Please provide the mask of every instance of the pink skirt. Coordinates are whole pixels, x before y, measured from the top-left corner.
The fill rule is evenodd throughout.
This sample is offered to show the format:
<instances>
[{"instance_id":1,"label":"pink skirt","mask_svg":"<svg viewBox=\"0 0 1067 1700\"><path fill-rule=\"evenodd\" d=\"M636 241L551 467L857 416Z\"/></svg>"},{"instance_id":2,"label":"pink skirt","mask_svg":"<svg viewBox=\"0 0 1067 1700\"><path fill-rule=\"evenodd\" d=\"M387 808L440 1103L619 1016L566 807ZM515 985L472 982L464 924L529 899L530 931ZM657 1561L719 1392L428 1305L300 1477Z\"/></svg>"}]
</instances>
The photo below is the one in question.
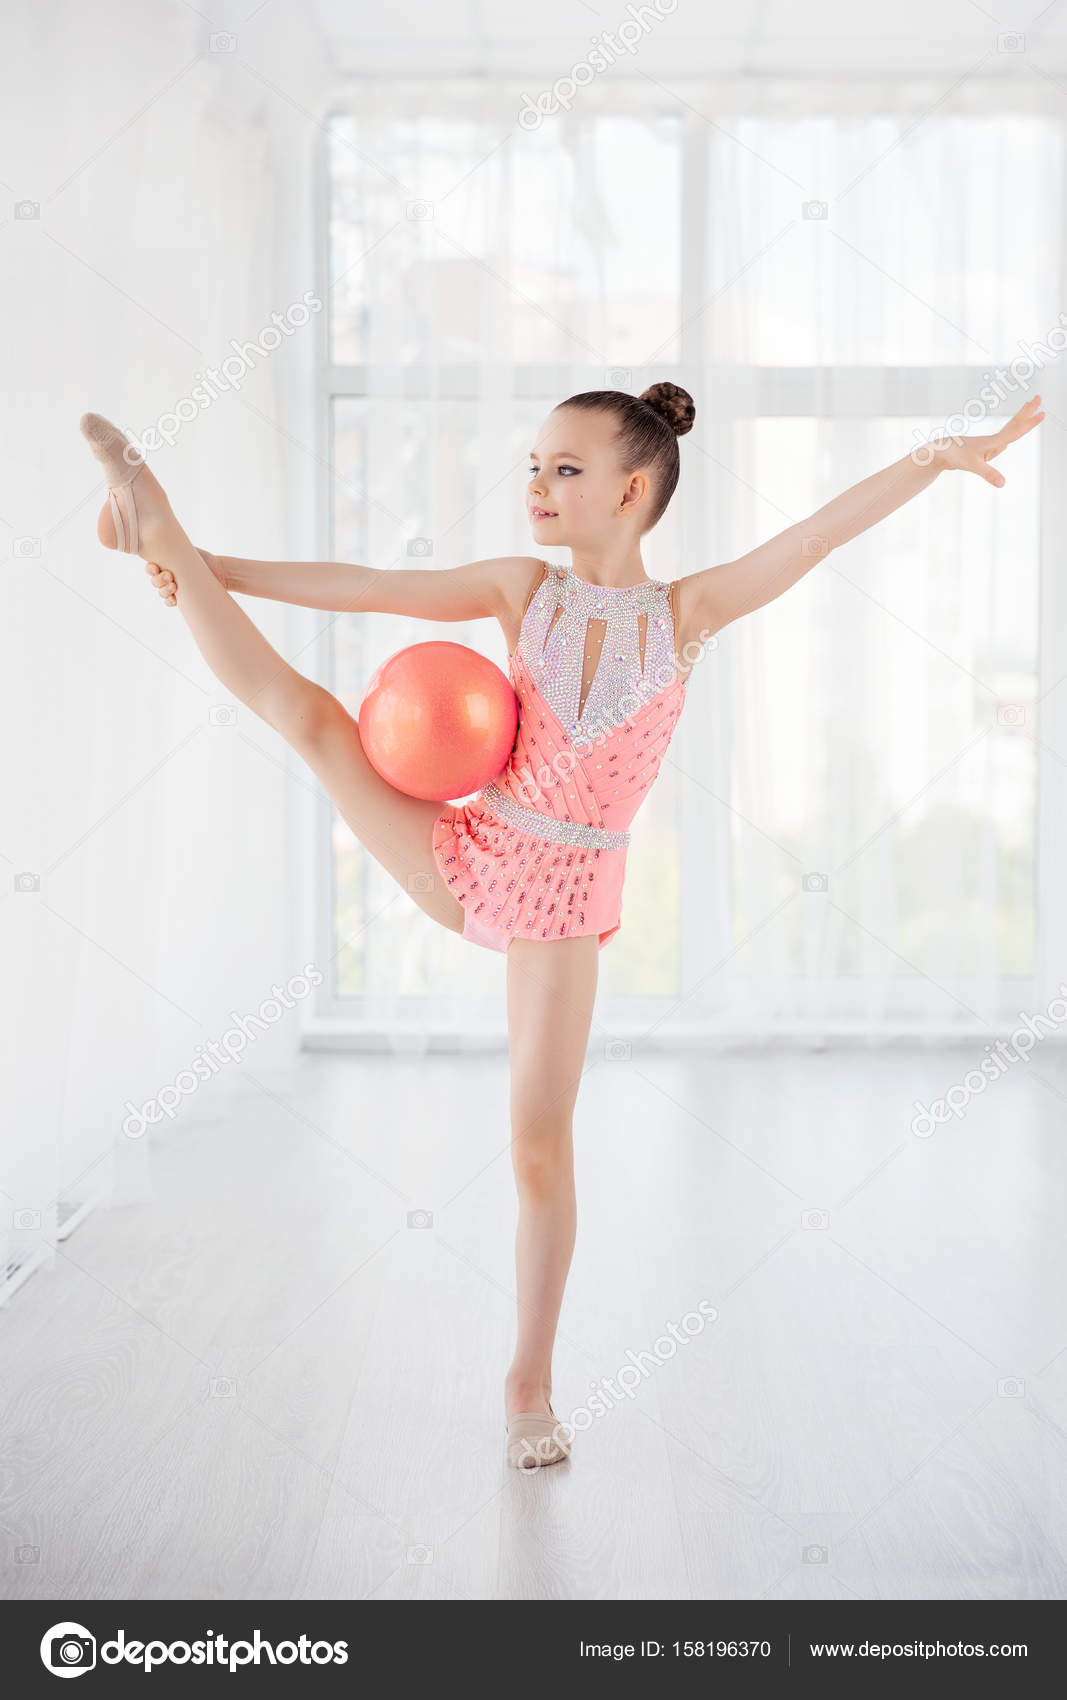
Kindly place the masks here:
<instances>
[{"instance_id":1,"label":"pink skirt","mask_svg":"<svg viewBox=\"0 0 1067 1700\"><path fill-rule=\"evenodd\" d=\"M436 863L447 885L465 909L463 937L488 948L505 951L514 936L546 941L597 933L601 949L619 928L626 853L624 848L583 847L546 841L497 817L481 801L448 806L433 824L433 847Z\"/></svg>"}]
</instances>

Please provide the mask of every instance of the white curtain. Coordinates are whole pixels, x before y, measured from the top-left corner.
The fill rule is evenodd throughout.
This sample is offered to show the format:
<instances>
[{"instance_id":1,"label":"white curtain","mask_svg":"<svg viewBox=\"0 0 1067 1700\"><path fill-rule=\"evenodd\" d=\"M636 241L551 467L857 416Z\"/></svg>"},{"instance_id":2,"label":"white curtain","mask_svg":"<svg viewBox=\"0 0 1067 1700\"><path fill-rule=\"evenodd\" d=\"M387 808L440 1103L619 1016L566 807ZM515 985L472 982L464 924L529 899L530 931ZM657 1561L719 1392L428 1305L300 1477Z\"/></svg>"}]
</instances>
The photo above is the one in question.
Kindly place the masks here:
<instances>
[{"instance_id":1,"label":"white curtain","mask_svg":"<svg viewBox=\"0 0 1067 1700\"><path fill-rule=\"evenodd\" d=\"M0 275L5 330L0 521L6 560L0 588L4 769L0 831L0 935L3 957L3 1228L15 1257L47 1256L64 1211L94 1198L117 1205L150 1186L147 1145L179 1133L190 1106L221 1109L233 1091L260 1092L263 1073L297 1047L300 1006L253 1026L245 1060L219 1064L193 1095L185 1070L240 1017L249 1017L304 964L294 920L288 823L300 774L276 739L244 710L234 719L175 612L158 603L137 560L103 551L94 536L102 479L77 426L82 410L98 410L139 433L187 407L201 374L259 335L312 282L309 262L280 264L274 202L292 162L277 160L277 120L262 82L244 72L193 10L112 0L92 5L14 0L6 8L0 146L5 180ZM272 555L284 550L314 450L277 401L310 354L298 346L307 329L275 351L250 352L242 387L216 391L151 460L194 540L224 552ZM183 1074L178 1111L145 1132L124 1120ZM285 613L261 603L252 610L274 641L286 644ZM285 1115L285 1107L264 1094L264 1113Z\"/></svg>"},{"instance_id":2,"label":"white curtain","mask_svg":"<svg viewBox=\"0 0 1067 1700\"><path fill-rule=\"evenodd\" d=\"M864 1033L973 1029L1032 997L1038 970L1038 691L1042 454L1048 482L1056 451L1048 436L1032 438L1005 458L1006 490L994 494L976 481L947 478L813 571L800 588L723 634L714 708L728 719L729 747L716 776L730 803L728 846L734 920L730 965L705 986L708 1017L766 1028L842 1023ZM901 454L979 395L983 381L1058 324L1062 228L1062 124L1048 117L978 111L912 123L908 114L739 119L711 141L704 383L721 446L710 474L716 559L739 554ZM991 432L1028 397L1062 382L1053 345L1052 369L1014 386L969 427ZM717 408L715 376L725 365L737 381L733 396Z\"/></svg>"}]
</instances>

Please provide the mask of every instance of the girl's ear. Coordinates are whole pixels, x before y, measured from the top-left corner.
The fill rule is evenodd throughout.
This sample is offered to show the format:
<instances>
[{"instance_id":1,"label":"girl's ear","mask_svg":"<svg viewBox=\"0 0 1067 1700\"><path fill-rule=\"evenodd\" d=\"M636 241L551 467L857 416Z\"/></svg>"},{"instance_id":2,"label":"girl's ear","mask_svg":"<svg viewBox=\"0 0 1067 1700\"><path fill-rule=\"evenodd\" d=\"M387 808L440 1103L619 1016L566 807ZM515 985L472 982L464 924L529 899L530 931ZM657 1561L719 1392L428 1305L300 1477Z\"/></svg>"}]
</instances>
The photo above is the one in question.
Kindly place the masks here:
<instances>
[{"instance_id":1,"label":"girl's ear","mask_svg":"<svg viewBox=\"0 0 1067 1700\"><path fill-rule=\"evenodd\" d=\"M650 487L648 477L644 472L638 471L633 474L628 484L620 506L620 513L628 512L636 507Z\"/></svg>"}]
</instances>

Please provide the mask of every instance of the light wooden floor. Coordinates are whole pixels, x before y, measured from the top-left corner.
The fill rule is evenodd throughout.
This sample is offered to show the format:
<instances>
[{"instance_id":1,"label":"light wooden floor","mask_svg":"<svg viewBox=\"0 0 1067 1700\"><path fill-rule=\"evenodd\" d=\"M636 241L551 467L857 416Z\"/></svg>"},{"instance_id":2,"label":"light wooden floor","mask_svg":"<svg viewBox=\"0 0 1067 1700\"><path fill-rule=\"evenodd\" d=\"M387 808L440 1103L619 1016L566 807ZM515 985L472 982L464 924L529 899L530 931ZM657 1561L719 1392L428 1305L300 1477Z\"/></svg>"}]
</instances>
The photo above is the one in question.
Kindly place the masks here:
<instances>
[{"instance_id":1,"label":"light wooden floor","mask_svg":"<svg viewBox=\"0 0 1067 1700\"><path fill-rule=\"evenodd\" d=\"M919 1140L909 1130L913 1099L940 1094L978 1060L967 1051L780 1050L690 1057L592 1055L579 1106L579 1239L556 1365L556 1410L566 1414L705 1299L719 1315L576 1439L572 1463L524 1477L504 1469L500 1382L512 1343L512 1211L504 1059L312 1057L267 1079L273 1097L237 1077L228 1097L207 1088L149 1153L152 1201L94 1214L0 1315L5 1388L0 1487L6 1598L1062 1598L1067 1592L1067 1250L1065 1246L1067 1063L1047 1053L989 1088L961 1121ZM408 1227L408 1211L433 1211L432 1228Z\"/></svg>"}]
</instances>

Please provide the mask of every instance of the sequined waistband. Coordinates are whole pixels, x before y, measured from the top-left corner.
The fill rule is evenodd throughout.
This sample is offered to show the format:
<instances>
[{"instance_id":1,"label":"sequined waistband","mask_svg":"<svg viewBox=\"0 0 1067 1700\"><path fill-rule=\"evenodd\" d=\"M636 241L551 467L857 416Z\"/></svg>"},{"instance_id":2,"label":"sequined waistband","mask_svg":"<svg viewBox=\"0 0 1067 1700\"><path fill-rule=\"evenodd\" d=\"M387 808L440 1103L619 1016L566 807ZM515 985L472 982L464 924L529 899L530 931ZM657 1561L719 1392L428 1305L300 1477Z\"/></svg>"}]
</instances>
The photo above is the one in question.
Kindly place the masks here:
<instances>
[{"instance_id":1,"label":"sequined waistband","mask_svg":"<svg viewBox=\"0 0 1067 1700\"><path fill-rule=\"evenodd\" d=\"M506 820L520 830L547 841L575 846L614 849L626 848L630 842L630 835L628 831L606 829L554 817L521 805L491 782L480 795L480 801L495 814Z\"/></svg>"}]
</instances>

